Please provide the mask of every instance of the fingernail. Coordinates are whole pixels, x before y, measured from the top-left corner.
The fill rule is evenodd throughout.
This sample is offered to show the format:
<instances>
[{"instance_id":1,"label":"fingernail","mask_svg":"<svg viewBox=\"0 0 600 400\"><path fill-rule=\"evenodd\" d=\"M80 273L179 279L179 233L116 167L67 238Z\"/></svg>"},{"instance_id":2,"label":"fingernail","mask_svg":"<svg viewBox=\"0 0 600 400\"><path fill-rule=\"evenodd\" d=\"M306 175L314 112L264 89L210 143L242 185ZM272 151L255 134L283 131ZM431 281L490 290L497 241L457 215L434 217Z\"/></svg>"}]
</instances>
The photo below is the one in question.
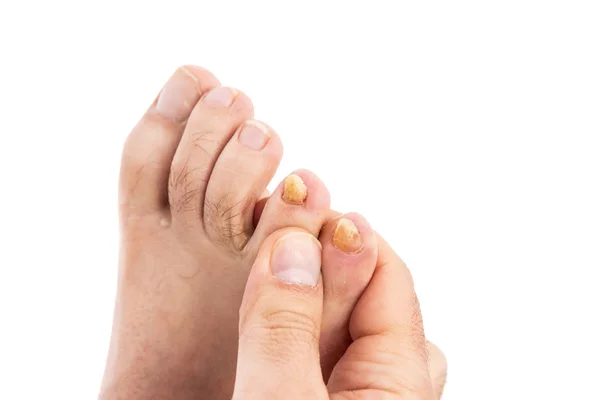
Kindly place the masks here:
<instances>
[{"instance_id":1,"label":"fingernail","mask_svg":"<svg viewBox=\"0 0 600 400\"><path fill-rule=\"evenodd\" d=\"M282 281L290 284L303 285L315 287L319 281L321 268L321 247L319 242L311 235L307 233L293 232L282 237L275 243L271 258L271 268L273 275Z\"/></svg>"},{"instance_id":2,"label":"fingernail","mask_svg":"<svg viewBox=\"0 0 600 400\"><path fill-rule=\"evenodd\" d=\"M235 95L234 91L230 88L224 87L217 87L208 92L203 99L205 103L212 107L229 107L232 103L234 99Z\"/></svg>"},{"instance_id":3,"label":"fingernail","mask_svg":"<svg viewBox=\"0 0 600 400\"><path fill-rule=\"evenodd\" d=\"M177 70L166 83L160 93L156 105L156 111L165 118L180 122L186 120L197 101L200 95L197 81L194 75L182 67Z\"/></svg>"},{"instance_id":4,"label":"fingernail","mask_svg":"<svg viewBox=\"0 0 600 400\"><path fill-rule=\"evenodd\" d=\"M354 222L346 218L342 218L337 221L332 240L334 247L348 254L356 253L362 250L363 246L361 236Z\"/></svg>"},{"instance_id":5,"label":"fingernail","mask_svg":"<svg viewBox=\"0 0 600 400\"><path fill-rule=\"evenodd\" d=\"M298 205L303 204L307 196L307 188L303 181L299 176L294 174L291 174L285 178L284 183L283 194L282 196L284 201L288 203Z\"/></svg>"},{"instance_id":6,"label":"fingernail","mask_svg":"<svg viewBox=\"0 0 600 400\"><path fill-rule=\"evenodd\" d=\"M257 121L251 120L246 121L239 135L239 141L243 144L255 150L260 150L264 148L269 139L269 132L267 127L263 124Z\"/></svg>"}]
</instances>

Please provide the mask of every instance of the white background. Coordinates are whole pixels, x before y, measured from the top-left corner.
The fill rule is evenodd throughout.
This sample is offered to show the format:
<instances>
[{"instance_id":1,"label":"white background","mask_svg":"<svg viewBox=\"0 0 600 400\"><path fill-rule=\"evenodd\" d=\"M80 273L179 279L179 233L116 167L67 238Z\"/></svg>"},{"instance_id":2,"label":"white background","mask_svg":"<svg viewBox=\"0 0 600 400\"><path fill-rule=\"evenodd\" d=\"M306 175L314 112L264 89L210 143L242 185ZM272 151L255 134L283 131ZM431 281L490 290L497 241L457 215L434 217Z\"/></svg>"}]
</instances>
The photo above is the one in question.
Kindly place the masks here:
<instances>
[{"instance_id":1,"label":"white background","mask_svg":"<svg viewBox=\"0 0 600 400\"><path fill-rule=\"evenodd\" d=\"M108 344L116 279L118 227L116 186L122 142L175 67L185 63L202 65L215 73L223 83L243 89L254 100L258 118L268 121L282 136L286 151L276 182L298 166L312 169L329 185L336 210L362 212L395 247L413 270L425 317L427 335L446 352L450 366L446 399L556 399L599 398L600 170L600 14L598 1L498 1L380 2L196 1L191 2L119 2L2 1L0 8L0 165L2 190L0 304L0 399L93 399L97 394Z\"/></svg>"}]
</instances>

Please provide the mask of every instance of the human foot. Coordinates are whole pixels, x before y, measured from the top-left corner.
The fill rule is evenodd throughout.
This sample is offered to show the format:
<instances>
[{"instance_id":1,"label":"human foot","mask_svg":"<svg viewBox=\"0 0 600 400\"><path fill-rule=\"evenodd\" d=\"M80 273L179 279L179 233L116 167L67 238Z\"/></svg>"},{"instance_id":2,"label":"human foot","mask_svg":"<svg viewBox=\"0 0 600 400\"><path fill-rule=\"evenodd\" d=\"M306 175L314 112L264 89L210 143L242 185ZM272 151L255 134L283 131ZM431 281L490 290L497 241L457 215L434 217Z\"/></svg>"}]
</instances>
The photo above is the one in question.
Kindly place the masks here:
<instances>
[{"instance_id":1,"label":"human foot","mask_svg":"<svg viewBox=\"0 0 600 400\"><path fill-rule=\"evenodd\" d=\"M127 140L123 153L120 189L121 251L119 283L111 343L101 394L104 399L170 398L229 398L233 389L236 356L238 311L249 270L264 239L277 229L294 226L318 236L329 211L329 194L321 181L308 171L298 171L283 182L265 204L257 227L252 223L255 205L274 173L283 152L279 137L265 124L252 120L252 104L244 94L232 89L221 87L214 76L199 67L185 67L177 70Z\"/></svg>"},{"instance_id":2,"label":"human foot","mask_svg":"<svg viewBox=\"0 0 600 400\"><path fill-rule=\"evenodd\" d=\"M328 191L315 176L306 171L299 171L285 180L268 200L254 204L273 174L281 156L281 144L276 134L265 125L251 120L252 106L248 98L239 92L219 87L216 78L203 69L188 66L177 71L129 137L124 149L120 191L122 238L120 280L111 345L101 394L101 398L193 398L199 395L217 399L229 397L233 387L237 338L237 313L249 267L262 241L274 230L288 226L300 227L317 236L325 220L330 220ZM326 375L349 342L347 324L353 305L370 279L375 248L372 231L360 216L349 215L340 222L330 221L321 235L337 237L337 244L332 248L325 242L323 266L326 288L325 313L327 319L322 330L324 349L323 364ZM358 242L352 223L363 235Z\"/></svg>"},{"instance_id":3,"label":"human foot","mask_svg":"<svg viewBox=\"0 0 600 400\"><path fill-rule=\"evenodd\" d=\"M249 277L240 312L240 342L234 399L284 398L291 399L358 399L387 398L431 400L439 398L432 382L420 310L410 274L402 261L381 238L376 237L378 253L374 261L372 279L351 312L349 328L351 342L333 368L329 380L323 378L319 366L322 362L319 343L323 338L321 321L324 316L326 259L335 255L324 247L335 244L336 228L331 236L324 231L320 244L309 234L299 229L288 228L276 232L267 238L259 252ZM296 276L303 276L303 280L290 280L288 270L292 270ZM367 225L359 231L374 234ZM321 252L324 272L320 278ZM342 220L330 225L339 229ZM358 240L348 240L359 249ZM352 264L351 259L346 259L346 266Z\"/></svg>"}]
</instances>

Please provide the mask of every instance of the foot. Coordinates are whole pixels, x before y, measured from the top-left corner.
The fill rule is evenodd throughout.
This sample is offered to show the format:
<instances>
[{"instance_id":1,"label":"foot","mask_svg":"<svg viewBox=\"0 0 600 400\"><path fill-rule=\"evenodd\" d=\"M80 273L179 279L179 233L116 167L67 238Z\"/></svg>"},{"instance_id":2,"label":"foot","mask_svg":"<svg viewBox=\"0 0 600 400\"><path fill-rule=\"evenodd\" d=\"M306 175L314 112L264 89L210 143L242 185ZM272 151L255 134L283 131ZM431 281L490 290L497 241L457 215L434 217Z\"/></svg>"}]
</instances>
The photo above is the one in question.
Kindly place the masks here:
<instances>
[{"instance_id":1,"label":"foot","mask_svg":"<svg viewBox=\"0 0 600 400\"><path fill-rule=\"evenodd\" d=\"M264 123L253 120L253 107L248 97L239 91L221 86L212 74L198 67L183 67L176 71L128 138L124 147L120 181L121 252L119 282L111 343L101 393L102 399L220 399L231 398L236 365L238 334L238 312L248 274L263 240L277 230L292 226L318 236L329 215L329 193L321 181L309 171L297 171L284 180L266 202L258 204L282 157L282 145L276 133ZM367 272L348 267L345 260L361 260L375 257L370 234L357 240L351 220L359 230L364 222L359 216L348 216L341 225L333 225L323 231L338 238L339 254L332 248L331 264L325 268L329 299L340 304L326 306L331 320L323 331L327 341L332 343L331 359L337 358L348 337L342 331L361 289L352 276L360 277L365 287L371 275ZM255 209L262 215L255 227Z\"/></svg>"}]
</instances>

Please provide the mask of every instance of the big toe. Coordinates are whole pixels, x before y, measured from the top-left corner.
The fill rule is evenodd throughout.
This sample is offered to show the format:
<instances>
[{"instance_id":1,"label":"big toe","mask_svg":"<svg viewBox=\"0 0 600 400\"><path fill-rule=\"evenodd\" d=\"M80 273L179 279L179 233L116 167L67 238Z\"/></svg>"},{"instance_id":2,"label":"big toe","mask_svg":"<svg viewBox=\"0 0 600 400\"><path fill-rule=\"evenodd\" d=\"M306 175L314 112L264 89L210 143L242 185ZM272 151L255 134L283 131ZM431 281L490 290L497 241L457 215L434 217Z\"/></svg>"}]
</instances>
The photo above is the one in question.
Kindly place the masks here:
<instances>
[{"instance_id":1,"label":"big toe","mask_svg":"<svg viewBox=\"0 0 600 400\"><path fill-rule=\"evenodd\" d=\"M183 66L176 70L161 91L159 95L129 135L123 149L119 191L121 213L125 215L123 221L127 222L131 215L139 216L166 209L167 203L167 184L171 163L185 127L193 109L203 93L217 86L219 82L211 73L199 67L191 66Z\"/></svg>"}]
</instances>

